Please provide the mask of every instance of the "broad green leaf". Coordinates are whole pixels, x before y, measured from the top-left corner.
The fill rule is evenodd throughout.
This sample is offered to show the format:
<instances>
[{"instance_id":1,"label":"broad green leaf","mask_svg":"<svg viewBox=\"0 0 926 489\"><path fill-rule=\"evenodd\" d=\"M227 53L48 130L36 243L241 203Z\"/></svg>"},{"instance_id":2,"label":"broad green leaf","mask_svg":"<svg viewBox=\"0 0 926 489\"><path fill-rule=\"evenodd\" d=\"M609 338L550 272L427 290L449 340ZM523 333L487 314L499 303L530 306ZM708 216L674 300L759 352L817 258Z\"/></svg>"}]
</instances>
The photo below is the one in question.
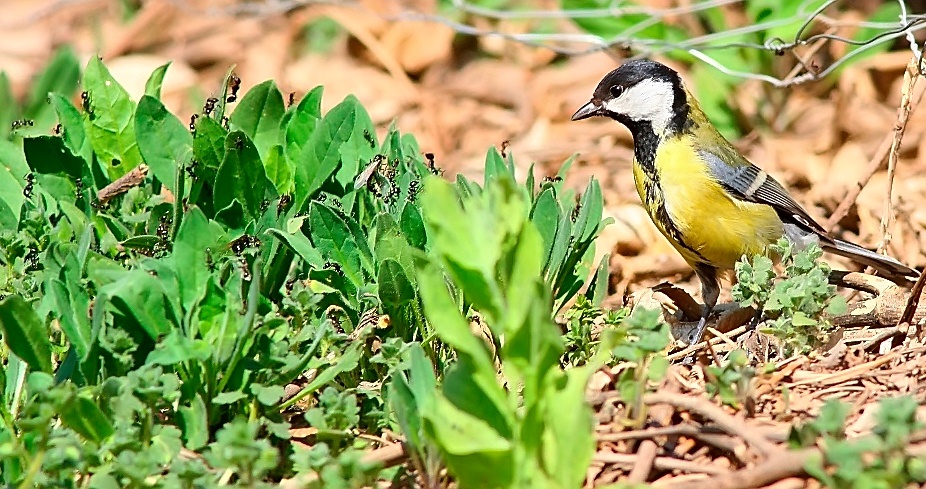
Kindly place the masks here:
<instances>
[{"instance_id":1,"label":"broad green leaf","mask_svg":"<svg viewBox=\"0 0 926 489\"><path fill-rule=\"evenodd\" d=\"M219 242L226 240L226 233L218 223L208 220L201 210L197 207L192 207L187 213L178 230L174 243L171 257L176 273L180 298L183 309L188 312L200 301L206 292L207 280L211 273L208 267L206 255L210 249L218 249Z\"/></svg>"},{"instance_id":2,"label":"broad green leaf","mask_svg":"<svg viewBox=\"0 0 926 489\"><path fill-rule=\"evenodd\" d=\"M359 288L364 282L364 274L361 262L361 251L360 246L343 218L326 205L313 202L310 208L310 220L311 240L322 256L329 260L339 264L345 276Z\"/></svg>"},{"instance_id":3,"label":"broad green leaf","mask_svg":"<svg viewBox=\"0 0 926 489\"><path fill-rule=\"evenodd\" d=\"M0 302L0 329L3 333L3 339L9 349L30 366L31 370L48 373L52 373L51 347L49 338L50 332L48 326L42 322L32 307L20 295L11 295Z\"/></svg>"},{"instance_id":4,"label":"broad green leaf","mask_svg":"<svg viewBox=\"0 0 926 489\"><path fill-rule=\"evenodd\" d=\"M183 435L186 448L193 450L197 450L203 447L207 444L209 439L208 420L208 415L206 407L201 396L198 394L193 397L188 406L180 406L179 409L183 423Z\"/></svg>"},{"instance_id":5,"label":"broad green leaf","mask_svg":"<svg viewBox=\"0 0 926 489\"><path fill-rule=\"evenodd\" d=\"M82 117L77 108L73 105L69 99L58 93L53 93L49 95L49 99L57 114L59 123L61 124L61 136L64 140L66 145L74 155L80 156L85 161L88 169L93 162L93 150L91 146L84 127Z\"/></svg>"},{"instance_id":6,"label":"broad green leaf","mask_svg":"<svg viewBox=\"0 0 926 489\"><path fill-rule=\"evenodd\" d=\"M237 200L242 206L248 218L257 219L261 214L261 207L265 193L264 185L266 178L263 165L258 152L251 140L242 131L234 131L227 136L225 142L225 156L216 178L214 198L214 205L216 209L223 209L231 205L233 200Z\"/></svg>"},{"instance_id":7,"label":"broad green leaf","mask_svg":"<svg viewBox=\"0 0 926 489\"><path fill-rule=\"evenodd\" d=\"M136 143L134 124L135 105L124 88L114 79L98 57L92 56L85 71L83 81L84 89L88 94L90 111L84 114L84 122L92 147L111 180L120 177L141 163L142 159Z\"/></svg>"},{"instance_id":8,"label":"broad green leaf","mask_svg":"<svg viewBox=\"0 0 926 489\"><path fill-rule=\"evenodd\" d=\"M461 488L491 488L511 487L515 470L515 461L511 442L498 434L481 419L457 408L443 397L437 397L433 403L425 408L426 428L444 454L444 459Z\"/></svg>"},{"instance_id":9,"label":"broad green leaf","mask_svg":"<svg viewBox=\"0 0 926 489\"><path fill-rule=\"evenodd\" d=\"M79 394L73 401L66 404L60 416L63 423L84 437L95 442L99 443L114 433L114 428L106 414L91 400Z\"/></svg>"},{"instance_id":10,"label":"broad green leaf","mask_svg":"<svg viewBox=\"0 0 926 489\"><path fill-rule=\"evenodd\" d=\"M270 149L274 146L282 142L280 134L280 122L285 111L283 97L273 80L268 80L250 89L240 101L231 116L229 122L233 129L238 129L244 132L253 142L262 158L266 158Z\"/></svg>"},{"instance_id":11,"label":"broad green leaf","mask_svg":"<svg viewBox=\"0 0 926 489\"><path fill-rule=\"evenodd\" d=\"M199 176L211 184L215 182L215 179L226 153L225 143L228 131L212 118L201 117L196 120L195 129L196 129L193 141L193 148L197 166L195 170Z\"/></svg>"},{"instance_id":12,"label":"broad green leaf","mask_svg":"<svg viewBox=\"0 0 926 489\"><path fill-rule=\"evenodd\" d=\"M407 275L404 267L391 258L381 262L377 279L379 298L384 307L388 311L397 311L406 304L415 301L417 296L413 283Z\"/></svg>"},{"instance_id":13,"label":"broad green leaf","mask_svg":"<svg viewBox=\"0 0 926 489\"><path fill-rule=\"evenodd\" d=\"M211 346L206 342L200 339L190 339L178 330L173 330L168 334L148 356L146 360L146 364L151 365L172 365L193 360L200 361L204 361L211 356Z\"/></svg>"},{"instance_id":14,"label":"broad green leaf","mask_svg":"<svg viewBox=\"0 0 926 489\"><path fill-rule=\"evenodd\" d=\"M0 153L0 229L16 229L19 223L21 208L25 198L23 194L23 190L25 182L14 175L11 169L3 159L3 155Z\"/></svg>"},{"instance_id":15,"label":"broad green leaf","mask_svg":"<svg viewBox=\"0 0 926 489\"><path fill-rule=\"evenodd\" d=\"M294 189L294 168L290 160L284 156L283 146L279 145L274 145L269 151L265 158L264 166L267 177L274 186L279 194L291 194Z\"/></svg>"},{"instance_id":16,"label":"broad green leaf","mask_svg":"<svg viewBox=\"0 0 926 489\"><path fill-rule=\"evenodd\" d=\"M308 264L317 269L324 268L325 260L304 234L298 229L293 233L278 229L272 228L267 230L267 233L279 239L288 246L301 258Z\"/></svg>"},{"instance_id":17,"label":"broad green leaf","mask_svg":"<svg viewBox=\"0 0 926 489\"><path fill-rule=\"evenodd\" d=\"M172 192L176 194L176 175L191 159L193 152L193 137L183 123L167 110L159 100L149 95L144 95L139 102L135 114L135 132L137 136L138 150L155 177Z\"/></svg>"},{"instance_id":18,"label":"broad green leaf","mask_svg":"<svg viewBox=\"0 0 926 489\"><path fill-rule=\"evenodd\" d=\"M29 166L35 173L44 174L66 175L74 180L80 178L84 175L88 175L90 170L86 167L87 163L81 158L74 155L61 138L52 136L39 136L31 138L24 138L23 143L23 149Z\"/></svg>"},{"instance_id":19,"label":"broad green leaf","mask_svg":"<svg viewBox=\"0 0 926 489\"><path fill-rule=\"evenodd\" d=\"M585 367L572 369L566 373L565 383L560 379L550 381L545 402L544 431L542 437L543 446L540 452L546 473L555 479L558 487L580 487L585 479L589 465L595 452L594 428L595 424L592 410L586 403L585 392L592 370Z\"/></svg>"},{"instance_id":20,"label":"broad green leaf","mask_svg":"<svg viewBox=\"0 0 926 489\"><path fill-rule=\"evenodd\" d=\"M35 126L45 131L54 124L54 111L48 104L48 97L51 92L59 93L67 97L73 95L77 89L80 72L79 63L71 47L63 47L56 52L54 57L33 83L24 107L23 118L34 120Z\"/></svg>"},{"instance_id":21,"label":"broad green leaf","mask_svg":"<svg viewBox=\"0 0 926 489\"><path fill-rule=\"evenodd\" d=\"M427 237L424 222L421 214L417 206L410 203L404 206L400 221L401 230L408 243L414 247L419 249L424 250L427 242Z\"/></svg>"},{"instance_id":22,"label":"broad green leaf","mask_svg":"<svg viewBox=\"0 0 926 489\"><path fill-rule=\"evenodd\" d=\"M543 241L544 259L543 264L545 273L551 270L558 270L561 263L556 263L551 261L551 256L559 223L562 218L562 211L556 199L553 189L548 187L541 192L537 199L534 207L531 212L531 219L540 233Z\"/></svg>"},{"instance_id":23,"label":"broad green leaf","mask_svg":"<svg viewBox=\"0 0 926 489\"><path fill-rule=\"evenodd\" d=\"M90 304L90 298L85 287L75 282L68 283L60 279L54 279L49 282L51 287L48 291L54 298L60 317L60 325L68 340L74 348L80 360L84 361L90 350L92 339L92 330L90 320L87 314Z\"/></svg>"},{"instance_id":24,"label":"broad green leaf","mask_svg":"<svg viewBox=\"0 0 926 489\"><path fill-rule=\"evenodd\" d=\"M295 167L295 203L300 209L309 197L313 197L325 182L337 172L337 181L345 188L349 188L359 171L360 161L367 161L373 157L374 152L364 136L374 137L371 132L374 128L369 116L354 96L348 96L345 100L333 108L322 120L312 134L308 144L302 152L299 159L294 161Z\"/></svg>"},{"instance_id":25,"label":"broad green leaf","mask_svg":"<svg viewBox=\"0 0 926 489\"><path fill-rule=\"evenodd\" d=\"M318 86L305 95L300 102L292 111L291 117L287 120L284 129L285 135L285 152L287 159L291 162L302 161L302 152L309 143L318 123L321 119L321 103L323 87Z\"/></svg>"},{"instance_id":26,"label":"broad green leaf","mask_svg":"<svg viewBox=\"0 0 926 489\"><path fill-rule=\"evenodd\" d=\"M156 99L160 99L163 81L167 71L171 63L169 60L168 62L160 66L153 71L146 82L145 89L145 95L152 97Z\"/></svg>"},{"instance_id":27,"label":"broad green leaf","mask_svg":"<svg viewBox=\"0 0 926 489\"><path fill-rule=\"evenodd\" d=\"M140 269L136 269L122 275L120 279L113 283L101 288L95 307L100 307L99 296L110 297L112 306L124 315L134 318L151 339L157 340L161 336L167 334L175 325L172 315L169 314L163 285L159 279Z\"/></svg>"},{"instance_id":28,"label":"broad green leaf","mask_svg":"<svg viewBox=\"0 0 926 489\"><path fill-rule=\"evenodd\" d=\"M12 122L19 117L19 110L15 100L7 73L4 71L0 71L0 140L8 138L11 132Z\"/></svg>"}]
</instances>

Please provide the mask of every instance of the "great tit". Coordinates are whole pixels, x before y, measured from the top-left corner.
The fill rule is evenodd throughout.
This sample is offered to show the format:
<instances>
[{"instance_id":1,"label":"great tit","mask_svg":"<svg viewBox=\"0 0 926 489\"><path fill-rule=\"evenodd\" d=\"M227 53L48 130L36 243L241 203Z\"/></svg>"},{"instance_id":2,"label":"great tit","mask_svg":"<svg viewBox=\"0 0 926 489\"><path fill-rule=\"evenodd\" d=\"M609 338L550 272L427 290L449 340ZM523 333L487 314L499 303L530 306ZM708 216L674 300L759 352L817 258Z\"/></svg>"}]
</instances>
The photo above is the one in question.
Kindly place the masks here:
<instances>
[{"instance_id":1,"label":"great tit","mask_svg":"<svg viewBox=\"0 0 926 489\"><path fill-rule=\"evenodd\" d=\"M741 257L769 253L769 246L784 236L801 248L815 241L822 249L873 267L889 278L906 282L917 277L918 272L894 259L833 237L807 213L775 179L742 156L718 131L706 117L676 71L660 63L648 60L633 60L606 74L596 88L590 101L575 112L573 122L598 115L608 117L626 126L632 134L634 145L633 174L637 191L653 222L695 271L701 283L705 306L691 343L700 341L708 318L720 295L719 272L731 270Z\"/></svg>"}]
</instances>

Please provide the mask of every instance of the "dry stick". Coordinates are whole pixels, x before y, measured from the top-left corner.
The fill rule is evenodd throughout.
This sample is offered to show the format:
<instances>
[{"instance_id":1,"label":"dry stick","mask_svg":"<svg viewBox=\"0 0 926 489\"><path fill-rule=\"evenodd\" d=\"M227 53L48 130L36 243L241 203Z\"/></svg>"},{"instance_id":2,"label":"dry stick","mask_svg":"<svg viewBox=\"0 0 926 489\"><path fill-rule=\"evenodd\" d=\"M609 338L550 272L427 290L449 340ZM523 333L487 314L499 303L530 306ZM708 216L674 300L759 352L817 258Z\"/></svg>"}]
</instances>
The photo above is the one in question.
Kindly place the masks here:
<instances>
[{"instance_id":1,"label":"dry stick","mask_svg":"<svg viewBox=\"0 0 926 489\"><path fill-rule=\"evenodd\" d=\"M868 166L865 173L859 180L856 185L839 204L824 225L824 229L830 230L845 216L871 178L880 168L884 161L888 156L892 143L893 135L889 133L884 138L869 162Z\"/></svg>"},{"instance_id":2,"label":"dry stick","mask_svg":"<svg viewBox=\"0 0 926 489\"><path fill-rule=\"evenodd\" d=\"M893 217L893 201L892 196L893 184L900 147L910 115L919 98L915 101L911 99L915 85L919 77L920 69L918 56L914 55L907 65L904 75L904 82L902 88L902 96L896 124L894 130L892 143L889 154L888 165L887 192L885 208L881 221L882 242L878 248L881 252L887 247L892 238L889 227Z\"/></svg>"},{"instance_id":3,"label":"dry stick","mask_svg":"<svg viewBox=\"0 0 926 489\"><path fill-rule=\"evenodd\" d=\"M637 459L632 468L628 476L628 482L633 483L644 483L648 478L653 468L657 453L658 447L656 443L652 440L643 440L640 444L636 453Z\"/></svg>"},{"instance_id":4,"label":"dry stick","mask_svg":"<svg viewBox=\"0 0 926 489\"><path fill-rule=\"evenodd\" d=\"M906 305L897 323L898 328L905 323L911 323L913 319L920 301L926 281L926 271L920 273L920 275L912 288Z\"/></svg>"},{"instance_id":5,"label":"dry stick","mask_svg":"<svg viewBox=\"0 0 926 489\"><path fill-rule=\"evenodd\" d=\"M669 483L664 486L673 489L744 489L764 486L785 478L804 474L804 468L808 458L820 454L819 449L810 448L796 451L787 451L781 450L779 454L751 468L727 473L706 479L695 481L688 481L676 484Z\"/></svg>"},{"instance_id":6,"label":"dry stick","mask_svg":"<svg viewBox=\"0 0 926 489\"><path fill-rule=\"evenodd\" d=\"M779 454L782 450L746 425L740 420L732 416L719 407L702 398L657 392L644 395L643 402L648 405L655 404L665 404L690 411L709 419L726 432L740 437L762 455L766 457Z\"/></svg>"},{"instance_id":7,"label":"dry stick","mask_svg":"<svg viewBox=\"0 0 926 489\"><path fill-rule=\"evenodd\" d=\"M735 437L721 433L719 429L715 434L710 426L696 426L692 424L680 424L674 425L615 433L596 434L596 440L600 442L608 442L639 439L652 439L663 436L684 436L693 438L731 454L745 463L738 449L744 446L743 442Z\"/></svg>"},{"instance_id":8,"label":"dry stick","mask_svg":"<svg viewBox=\"0 0 926 489\"><path fill-rule=\"evenodd\" d=\"M684 349L669 355L666 357L670 361L684 357L691 353L704 348L709 342L713 345L721 342L724 340L719 337L714 337L689 346ZM727 337L735 337L740 334L746 332L749 328L748 324L739 327L726 333Z\"/></svg>"},{"instance_id":9,"label":"dry stick","mask_svg":"<svg viewBox=\"0 0 926 489\"><path fill-rule=\"evenodd\" d=\"M654 469L667 471L676 470L692 473L700 473L720 476L730 474L729 470L702 463L684 460L668 457L655 457L653 464ZM606 452L597 452L593 457L593 461L630 467L634 466L637 461L637 455L629 454Z\"/></svg>"}]
</instances>

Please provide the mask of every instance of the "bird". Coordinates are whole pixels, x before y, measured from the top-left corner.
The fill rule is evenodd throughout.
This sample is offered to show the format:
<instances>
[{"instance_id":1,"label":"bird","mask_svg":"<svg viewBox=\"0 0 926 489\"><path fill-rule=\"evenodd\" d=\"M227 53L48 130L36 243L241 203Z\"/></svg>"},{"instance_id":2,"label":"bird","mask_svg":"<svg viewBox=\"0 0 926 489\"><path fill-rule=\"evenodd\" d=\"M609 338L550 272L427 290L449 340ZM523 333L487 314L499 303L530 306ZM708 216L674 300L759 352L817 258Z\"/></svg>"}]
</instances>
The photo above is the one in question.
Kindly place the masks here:
<instances>
[{"instance_id":1,"label":"bird","mask_svg":"<svg viewBox=\"0 0 926 489\"><path fill-rule=\"evenodd\" d=\"M576 121L598 116L611 118L627 127L633 136L633 176L637 192L652 221L694 271L700 282L704 305L699 322L690 338L691 345L700 341L711 313L717 303L721 289L719 279L722 274L733 269L742 256L771 255L770 246L784 236L800 250L814 241L824 250L872 267L890 279L906 284L920 275L917 271L892 258L835 237L813 219L777 180L741 155L709 120L677 72L664 64L644 58L626 62L604 76L594 91L590 101L579 108L571 118ZM753 324L759 322L759 310Z\"/></svg>"}]
</instances>

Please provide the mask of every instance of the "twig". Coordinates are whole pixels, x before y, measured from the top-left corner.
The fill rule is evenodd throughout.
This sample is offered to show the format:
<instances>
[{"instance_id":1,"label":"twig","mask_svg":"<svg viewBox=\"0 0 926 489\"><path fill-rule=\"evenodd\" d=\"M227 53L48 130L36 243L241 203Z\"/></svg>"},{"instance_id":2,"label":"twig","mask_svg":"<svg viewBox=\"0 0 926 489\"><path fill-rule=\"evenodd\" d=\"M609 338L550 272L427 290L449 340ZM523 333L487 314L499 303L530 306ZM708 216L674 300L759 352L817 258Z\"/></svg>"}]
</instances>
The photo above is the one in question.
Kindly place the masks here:
<instances>
[{"instance_id":1,"label":"twig","mask_svg":"<svg viewBox=\"0 0 926 489\"><path fill-rule=\"evenodd\" d=\"M893 134L886 134L869 162L867 169L854 188L851 189L839 204L825 223L824 228L831 231L835 226L848 212L860 194L872 177L881 167L888 155L892 144Z\"/></svg>"},{"instance_id":2,"label":"twig","mask_svg":"<svg viewBox=\"0 0 926 489\"><path fill-rule=\"evenodd\" d=\"M914 87L919 78L920 68L920 58L914 54L907 65L904 75L904 82L902 86L901 101L895 126L888 161L888 168L885 210L882 215L881 224L882 241L878 251L884 250L891 240L890 224L893 220L893 200L892 196L893 184L901 144L909 118L922 93L914 101L912 98Z\"/></svg>"},{"instance_id":3,"label":"twig","mask_svg":"<svg viewBox=\"0 0 926 489\"><path fill-rule=\"evenodd\" d=\"M741 454L739 448L745 446L742 441L732 436L725 434L720 430L713 426L708 425L698 426L691 424L679 424L662 427L651 428L614 433L605 433L595 435L598 442L609 442L640 439L653 439L664 436L682 436L694 438L740 458Z\"/></svg>"},{"instance_id":4,"label":"twig","mask_svg":"<svg viewBox=\"0 0 926 489\"><path fill-rule=\"evenodd\" d=\"M920 273L920 275L911 290L908 300L901 316L897 323L898 328L902 324L906 323L909 324L913 321L914 316L919 305L923 290L926 285L926 271Z\"/></svg>"},{"instance_id":5,"label":"twig","mask_svg":"<svg viewBox=\"0 0 926 489\"><path fill-rule=\"evenodd\" d=\"M664 486L673 489L745 489L764 486L785 478L804 474L804 467L809 457L820 455L820 450L815 448L794 451L780 450L779 454L751 468L728 473L705 479L694 481L687 481L676 484L668 484Z\"/></svg>"},{"instance_id":6,"label":"twig","mask_svg":"<svg viewBox=\"0 0 926 489\"><path fill-rule=\"evenodd\" d=\"M767 457L779 454L782 450L748 427L740 420L732 416L719 407L702 398L675 394L668 394L656 392L645 395L643 401L646 405L657 404L665 404L690 411L711 420L727 433L738 436L744 440L763 456Z\"/></svg>"},{"instance_id":7,"label":"twig","mask_svg":"<svg viewBox=\"0 0 926 489\"><path fill-rule=\"evenodd\" d=\"M711 465L668 457L655 457L653 463L653 467L659 470L677 470L692 473L700 473L712 475L724 475L729 473L729 470ZM637 463L637 455L629 454L606 452L596 452L592 461L632 467Z\"/></svg>"},{"instance_id":8,"label":"twig","mask_svg":"<svg viewBox=\"0 0 926 489\"><path fill-rule=\"evenodd\" d=\"M713 346L724 341L723 338L718 337L714 337L689 346L684 349L666 356L668 360L672 361L686 356L705 347L710 342ZM739 327L726 333L727 337L734 337L747 331L749 327L748 324Z\"/></svg>"},{"instance_id":9,"label":"twig","mask_svg":"<svg viewBox=\"0 0 926 489\"><path fill-rule=\"evenodd\" d=\"M642 483L647 481L654 465L658 448L657 444L651 440L643 440L640 444L636 453L637 459L632 468L628 476L628 482L633 483Z\"/></svg>"}]
</instances>

